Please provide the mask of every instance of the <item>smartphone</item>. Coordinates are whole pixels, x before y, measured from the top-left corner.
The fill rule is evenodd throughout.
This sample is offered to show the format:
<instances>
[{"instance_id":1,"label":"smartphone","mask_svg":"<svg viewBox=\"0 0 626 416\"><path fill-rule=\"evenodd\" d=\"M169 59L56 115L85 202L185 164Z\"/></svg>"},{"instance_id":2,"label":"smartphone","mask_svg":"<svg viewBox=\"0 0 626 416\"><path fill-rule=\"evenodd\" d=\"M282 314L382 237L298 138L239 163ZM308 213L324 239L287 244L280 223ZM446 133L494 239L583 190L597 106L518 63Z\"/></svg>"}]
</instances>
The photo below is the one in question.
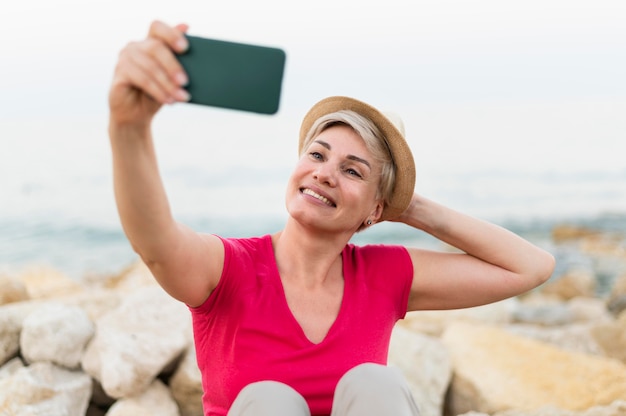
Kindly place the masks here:
<instances>
[{"instance_id":1,"label":"smartphone","mask_svg":"<svg viewBox=\"0 0 626 416\"><path fill-rule=\"evenodd\" d=\"M190 45L186 52L176 56L188 75L189 83L185 88L191 96L191 103L265 114L275 114L279 107L286 56L285 51L279 48L218 40L186 35Z\"/></svg>"}]
</instances>

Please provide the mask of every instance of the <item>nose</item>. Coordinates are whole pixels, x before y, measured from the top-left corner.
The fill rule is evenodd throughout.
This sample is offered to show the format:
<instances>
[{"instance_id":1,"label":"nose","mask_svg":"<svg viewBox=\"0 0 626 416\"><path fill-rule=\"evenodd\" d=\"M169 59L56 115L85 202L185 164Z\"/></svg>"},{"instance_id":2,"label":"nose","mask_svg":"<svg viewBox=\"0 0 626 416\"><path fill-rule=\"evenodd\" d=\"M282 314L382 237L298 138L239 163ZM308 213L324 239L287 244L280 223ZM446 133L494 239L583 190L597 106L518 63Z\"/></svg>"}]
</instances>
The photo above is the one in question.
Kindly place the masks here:
<instances>
[{"instance_id":1,"label":"nose","mask_svg":"<svg viewBox=\"0 0 626 416\"><path fill-rule=\"evenodd\" d=\"M336 184L336 170L328 163L323 163L318 165L316 169L313 171L313 175L314 179L320 183L325 184L333 188Z\"/></svg>"}]
</instances>

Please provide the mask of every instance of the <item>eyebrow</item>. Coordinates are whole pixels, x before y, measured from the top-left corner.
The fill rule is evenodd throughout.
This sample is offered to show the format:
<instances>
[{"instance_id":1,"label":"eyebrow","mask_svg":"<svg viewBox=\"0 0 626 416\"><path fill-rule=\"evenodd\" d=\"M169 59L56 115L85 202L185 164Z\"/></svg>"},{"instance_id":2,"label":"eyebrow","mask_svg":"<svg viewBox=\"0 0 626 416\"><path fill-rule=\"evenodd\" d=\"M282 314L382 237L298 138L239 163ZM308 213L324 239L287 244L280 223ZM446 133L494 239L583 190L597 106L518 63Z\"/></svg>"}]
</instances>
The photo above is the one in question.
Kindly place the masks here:
<instances>
[{"instance_id":1,"label":"eyebrow","mask_svg":"<svg viewBox=\"0 0 626 416\"><path fill-rule=\"evenodd\" d=\"M371 170L371 166L369 162L366 160L355 155L348 155L347 158L354 161L359 162L365 165ZM331 145L323 140L317 139L314 142L319 144L329 150L331 150Z\"/></svg>"}]
</instances>

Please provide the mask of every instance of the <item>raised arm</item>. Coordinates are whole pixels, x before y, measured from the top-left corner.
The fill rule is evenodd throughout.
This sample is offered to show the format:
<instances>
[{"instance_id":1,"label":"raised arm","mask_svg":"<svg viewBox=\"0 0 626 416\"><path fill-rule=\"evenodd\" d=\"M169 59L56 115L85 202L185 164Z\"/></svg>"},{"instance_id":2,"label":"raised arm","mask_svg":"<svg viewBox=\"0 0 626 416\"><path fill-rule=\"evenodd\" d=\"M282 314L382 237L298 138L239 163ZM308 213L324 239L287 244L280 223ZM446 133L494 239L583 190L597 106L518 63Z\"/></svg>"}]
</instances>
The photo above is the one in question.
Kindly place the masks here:
<instances>
[{"instance_id":1,"label":"raised arm","mask_svg":"<svg viewBox=\"0 0 626 416\"><path fill-rule=\"evenodd\" d=\"M113 159L114 189L116 201L123 228L133 248L148 266L161 286L175 298L192 306L197 306L205 300L218 282L223 266L223 245L217 237L197 233L174 220L159 172L151 131L151 121L162 105L188 100L187 93L181 88L186 82L186 75L173 54L187 48L184 33L186 26L170 27L161 22L153 22L146 40L127 44L120 54L109 96L110 113L109 133Z\"/></svg>"},{"instance_id":2,"label":"raised arm","mask_svg":"<svg viewBox=\"0 0 626 416\"><path fill-rule=\"evenodd\" d=\"M527 291L543 283L551 276L554 266L554 259L552 255L502 227L468 216L429 200L418 195L414 195L408 208L397 221L427 232L442 241L460 250L460 252L436 252L418 249L409 249L414 267L414 276L408 310L453 309L482 305L514 296Z\"/></svg>"}]
</instances>

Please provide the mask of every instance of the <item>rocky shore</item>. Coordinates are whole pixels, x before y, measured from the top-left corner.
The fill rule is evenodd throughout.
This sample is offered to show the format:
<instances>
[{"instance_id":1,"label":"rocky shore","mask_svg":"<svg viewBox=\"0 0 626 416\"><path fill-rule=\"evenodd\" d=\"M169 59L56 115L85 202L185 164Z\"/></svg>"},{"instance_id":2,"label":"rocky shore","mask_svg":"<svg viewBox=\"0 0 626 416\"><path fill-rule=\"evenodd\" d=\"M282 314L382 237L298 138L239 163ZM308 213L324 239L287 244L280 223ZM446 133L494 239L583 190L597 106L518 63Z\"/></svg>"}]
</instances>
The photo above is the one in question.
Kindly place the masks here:
<instances>
[{"instance_id":1,"label":"rocky shore","mask_svg":"<svg viewBox=\"0 0 626 416\"><path fill-rule=\"evenodd\" d=\"M389 362L403 371L424 416L615 416L626 415L626 235L561 225L552 231L553 249L579 261L570 262L539 289L520 297L481 307L462 310L413 312L397 325L393 335ZM188 308L163 293L143 264L136 263L114 276L87 276L79 283L52 269L32 269L13 275L0 275L0 415L134 416L138 415L189 416L202 415L200 375L196 366ZM610 275L610 284L599 292L598 282Z\"/></svg>"}]
</instances>

